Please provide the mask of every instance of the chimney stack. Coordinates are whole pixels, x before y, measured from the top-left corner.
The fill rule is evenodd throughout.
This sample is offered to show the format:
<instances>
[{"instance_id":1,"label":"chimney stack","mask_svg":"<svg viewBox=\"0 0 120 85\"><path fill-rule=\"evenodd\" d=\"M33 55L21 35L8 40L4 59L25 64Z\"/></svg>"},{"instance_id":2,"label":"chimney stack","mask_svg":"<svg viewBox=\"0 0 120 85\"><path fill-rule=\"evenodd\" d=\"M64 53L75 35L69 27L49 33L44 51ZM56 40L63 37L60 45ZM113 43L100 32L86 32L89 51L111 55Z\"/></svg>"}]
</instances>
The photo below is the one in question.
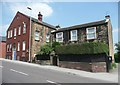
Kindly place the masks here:
<instances>
[{"instance_id":1,"label":"chimney stack","mask_svg":"<svg viewBox=\"0 0 120 85\"><path fill-rule=\"evenodd\" d=\"M106 15L105 17L106 19L110 19L110 15Z\"/></svg>"},{"instance_id":2,"label":"chimney stack","mask_svg":"<svg viewBox=\"0 0 120 85\"><path fill-rule=\"evenodd\" d=\"M42 17L43 15L39 12L38 16L38 20L41 21L42 21Z\"/></svg>"}]
</instances>

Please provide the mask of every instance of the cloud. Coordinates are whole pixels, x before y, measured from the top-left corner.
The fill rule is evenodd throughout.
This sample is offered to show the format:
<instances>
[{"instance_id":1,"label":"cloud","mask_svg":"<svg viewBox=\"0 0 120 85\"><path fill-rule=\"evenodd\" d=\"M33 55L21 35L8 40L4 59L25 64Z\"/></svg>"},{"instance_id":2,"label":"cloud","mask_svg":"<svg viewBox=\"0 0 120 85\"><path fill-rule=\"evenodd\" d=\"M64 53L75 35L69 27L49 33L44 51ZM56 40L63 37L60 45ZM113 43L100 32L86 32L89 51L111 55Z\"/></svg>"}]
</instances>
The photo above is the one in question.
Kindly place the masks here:
<instances>
[{"instance_id":1,"label":"cloud","mask_svg":"<svg viewBox=\"0 0 120 85\"><path fill-rule=\"evenodd\" d=\"M0 28L0 36L6 36L6 32L9 26L10 25L1 25Z\"/></svg>"},{"instance_id":2,"label":"cloud","mask_svg":"<svg viewBox=\"0 0 120 85\"><path fill-rule=\"evenodd\" d=\"M120 29L113 29L113 33L120 32Z\"/></svg>"},{"instance_id":3,"label":"cloud","mask_svg":"<svg viewBox=\"0 0 120 85\"><path fill-rule=\"evenodd\" d=\"M52 15L53 11L53 9L46 3L13 3L15 4L10 4L10 9L15 15L17 11L19 11L27 15L31 15L32 17L37 18L39 12L42 12L40 13L44 16L42 17L48 17ZM26 8L29 7L33 9L31 11Z\"/></svg>"}]
</instances>

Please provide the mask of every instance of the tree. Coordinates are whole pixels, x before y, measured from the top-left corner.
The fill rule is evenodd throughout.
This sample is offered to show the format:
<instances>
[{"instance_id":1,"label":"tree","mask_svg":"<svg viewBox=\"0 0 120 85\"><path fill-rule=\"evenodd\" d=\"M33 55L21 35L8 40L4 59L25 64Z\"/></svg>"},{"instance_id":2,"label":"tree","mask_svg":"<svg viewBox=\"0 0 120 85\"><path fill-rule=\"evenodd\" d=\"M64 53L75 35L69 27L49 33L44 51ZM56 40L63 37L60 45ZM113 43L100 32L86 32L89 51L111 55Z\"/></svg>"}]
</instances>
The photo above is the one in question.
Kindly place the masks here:
<instances>
[{"instance_id":1,"label":"tree","mask_svg":"<svg viewBox=\"0 0 120 85\"><path fill-rule=\"evenodd\" d=\"M116 54L115 52L115 62L120 62L120 42L119 42L115 44L117 52Z\"/></svg>"}]
</instances>

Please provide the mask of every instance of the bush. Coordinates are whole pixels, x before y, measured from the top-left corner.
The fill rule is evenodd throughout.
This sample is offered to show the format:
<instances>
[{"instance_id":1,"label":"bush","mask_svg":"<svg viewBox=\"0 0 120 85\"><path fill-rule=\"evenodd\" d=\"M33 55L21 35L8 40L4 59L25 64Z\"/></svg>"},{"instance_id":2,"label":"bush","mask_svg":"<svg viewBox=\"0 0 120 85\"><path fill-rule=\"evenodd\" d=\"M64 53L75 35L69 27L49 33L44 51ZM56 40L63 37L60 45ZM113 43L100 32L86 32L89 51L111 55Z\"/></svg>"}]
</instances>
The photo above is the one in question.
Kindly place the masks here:
<instances>
[{"instance_id":1,"label":"bush","mask_svg":"<svg viewBox=\"0 0 120 85\"><path fill-rule=\"evenodd\" d=\"M91 42L89 43L76 44L72 44L60 46L56 46L55 49L56 54L92 54L105 53L108 55L108 45L103 43L97 42Z\"/></svg>"},{"instance_id":2,"label":"bush","mask_svg":"<svg viewBox=\"0 0 120 85\"><path fill-rule=\"evenodd\" d=\"M49 55L53 50L53 48L49 45L51 44L48 44L41 46L40 52L38 52L38 55Z\"/></svg>"},{"instance_id":3,"label":"bush","mask_svg":"<svg viewBox=\"0 0 120 85\"><path fill-rule=\"evenodd\" d=\"M55 51L56 46L60 46L60 43L58 42L54 42L52 43L52 47Z\"/></svg>"}]
</instances>

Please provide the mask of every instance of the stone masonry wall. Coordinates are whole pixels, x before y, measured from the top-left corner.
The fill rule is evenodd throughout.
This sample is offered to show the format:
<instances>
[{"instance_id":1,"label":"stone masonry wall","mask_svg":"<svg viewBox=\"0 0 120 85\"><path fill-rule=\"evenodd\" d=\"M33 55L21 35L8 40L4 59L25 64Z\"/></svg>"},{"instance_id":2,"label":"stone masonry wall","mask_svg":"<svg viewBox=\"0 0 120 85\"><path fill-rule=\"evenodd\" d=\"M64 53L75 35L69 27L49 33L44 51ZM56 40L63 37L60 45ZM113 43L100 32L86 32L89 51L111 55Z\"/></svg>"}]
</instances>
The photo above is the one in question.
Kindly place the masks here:
<instances>
[{"instance_id":1,"label":"stone masonry wall","mask_svg":"<svg viewBox=\"0 0 120 85\"><path fill-rule=\"evenodd\" d=\"M32 60L33 60L36 54L40 51L40 47L44 45L45 43L46 45L46 35L48 32L49 34L52 29L49 28L45 26L35 23L33 23L32 26L32 38L31 47L32 45L31 50L31 54ZM35 40L35 32L38 31L39 33L39 40Z\"/></svg>"},{"instance_id":2,"label":"stone masonry wall","mask_svg":"<svg viewBox=\"0 0 120 85\"><path fill-rule=\"evenodd\" d=\"M82 70L92 72L106 72L106 63L104 62L98 62L94 63L86 62L69 62L63 61L59 61L59 66L61 67L75 69Z\"/></svg>"}]
</instances>

